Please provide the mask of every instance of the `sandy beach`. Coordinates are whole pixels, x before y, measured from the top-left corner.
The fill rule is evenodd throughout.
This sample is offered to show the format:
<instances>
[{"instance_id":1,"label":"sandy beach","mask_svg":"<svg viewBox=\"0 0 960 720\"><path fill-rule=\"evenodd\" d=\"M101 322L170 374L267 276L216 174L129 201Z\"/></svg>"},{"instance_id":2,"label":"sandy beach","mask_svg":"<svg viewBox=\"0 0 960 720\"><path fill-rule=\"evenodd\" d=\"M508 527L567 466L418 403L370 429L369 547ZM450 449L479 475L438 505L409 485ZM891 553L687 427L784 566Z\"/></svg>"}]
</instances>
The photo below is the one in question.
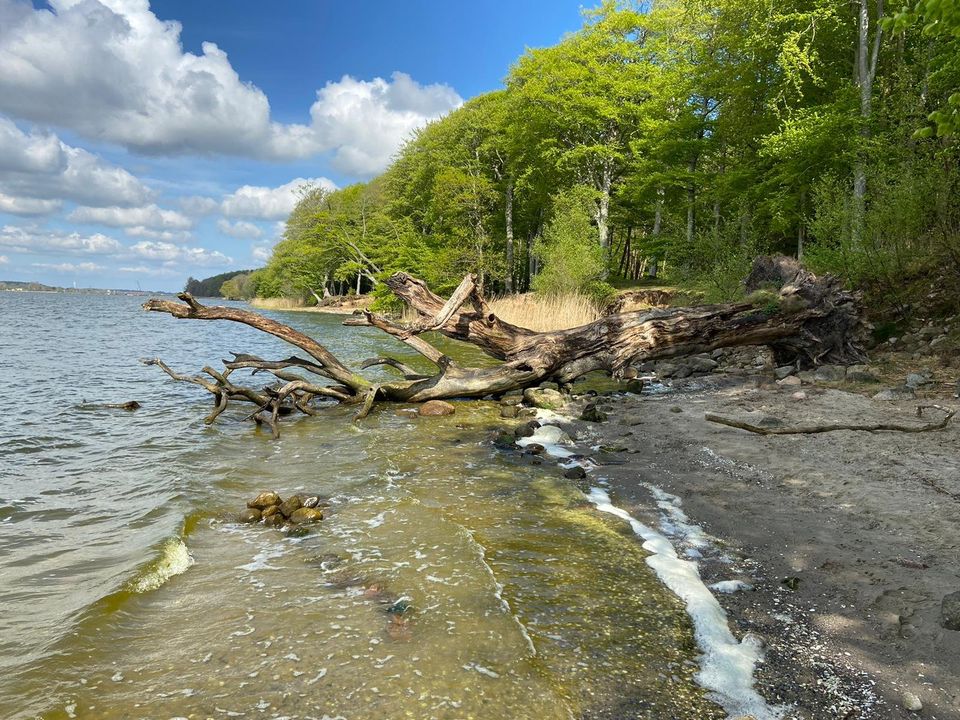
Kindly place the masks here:
<instances>
[{"instance_id":1,"label":"sandy beach","mask_svg":"<svg viewBox=\"0 0 960 720\"><path fill-rule=\"evenodd\" d=\"M791 426L820 422L898 422L922 424L941 415L916 419L917 401L885 402L842 390L805 385L800 396L797 387L779 387L770 382L719 375L675 381L672 393L578 398L564 412L578 418L585 403L596 401L609 418L599 423L576 421L572 428L578 447L593 446L592 459L599 463L589 480L606 479L614 503L650 523L664 522L646 509L657 503L656 488L678 496L682 511L713 538L718 551L699 560L704 582L741 581L751 588L718 595L736 635L756 634L764 643L764 659L756 670L757 687L771 704L787 704L787 718L960 718L960 633L941 626L941 598L960 589L960 456L957 452L960 429L955 423L940 431L918 433L842 431L813 434L764 436L705 421L706 412ZM950 408L959 405L951 397L936 401Z\"/></svg>"}]
</instances>

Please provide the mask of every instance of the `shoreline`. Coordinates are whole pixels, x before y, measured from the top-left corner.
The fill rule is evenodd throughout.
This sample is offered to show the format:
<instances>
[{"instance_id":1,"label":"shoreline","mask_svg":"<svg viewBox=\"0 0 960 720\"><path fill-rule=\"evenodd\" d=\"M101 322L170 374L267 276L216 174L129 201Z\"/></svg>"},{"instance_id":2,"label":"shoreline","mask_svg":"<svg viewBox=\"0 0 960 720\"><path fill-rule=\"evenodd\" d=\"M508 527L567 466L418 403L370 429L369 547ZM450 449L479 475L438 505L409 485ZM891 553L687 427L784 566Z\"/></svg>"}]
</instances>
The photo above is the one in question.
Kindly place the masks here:
<instances>
[{"instance_id":1,"label":"shoreline","mask_svg":"<svg viewBox=\"0 0 960 720\"><path fill-rule=\"evenodd\" d=\"M810 435L759 435L705 421L706 411L736 416L756 412L800 425L807 421L864 422L912 417L917 403L875 401L853 393L805 385L805 397L797 399L792 388L766 385L754 378L715 375L674 382L673 392L653 395L623 395L575 398L561 412L576 419L587 402L597 402L608 419L599 423L564 418L561 422L595 464L589 483L602 478L615 506L644 522L664 530L665 493L677 496L690 521L710 535L724 552L698 559L702 579L713 588L737 639L749 636L763 644L763 656L755 670L756 690L773 706L786 706L786 719L856 718L960 720L960 632L943 629L939 622L941 597L960 589L960 515L956 512L960 489L960 463L955 450L960 433L952 422L944 430L922 433L841 431Z\"/></svg>"}]
</instances>

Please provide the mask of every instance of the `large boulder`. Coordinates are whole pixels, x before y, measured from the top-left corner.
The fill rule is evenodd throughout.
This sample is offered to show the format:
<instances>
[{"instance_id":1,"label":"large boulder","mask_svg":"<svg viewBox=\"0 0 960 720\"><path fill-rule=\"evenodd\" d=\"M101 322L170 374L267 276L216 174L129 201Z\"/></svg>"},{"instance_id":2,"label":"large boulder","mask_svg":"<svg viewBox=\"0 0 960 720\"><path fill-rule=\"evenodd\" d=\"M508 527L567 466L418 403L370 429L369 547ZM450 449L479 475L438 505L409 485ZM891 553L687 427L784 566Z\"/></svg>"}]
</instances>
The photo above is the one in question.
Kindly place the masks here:
<instances>
[{"instance_id":1,"label":"large boulder","mask_svg":"<svg viewBox=\"0 0 960 720\"><path fill-rule=\"evenodd\" d=\"M535 407L543 409L556 410L561 409L564 403L564 397L559 391L549 388L527 388L523 394L524 400Z\"/></svg>"},{"instance_id":2,"label":"large boulder","mask_svg":"<svg viewBox=\"0 0 960 720\"><path fill-rule=\"evenodd\" d=\"M418 415L426 417L444 416L453 415L456 411L455 406L451 403L440 400L431 400L423 403L419 408Z\"/></svg>"}]
</instances>

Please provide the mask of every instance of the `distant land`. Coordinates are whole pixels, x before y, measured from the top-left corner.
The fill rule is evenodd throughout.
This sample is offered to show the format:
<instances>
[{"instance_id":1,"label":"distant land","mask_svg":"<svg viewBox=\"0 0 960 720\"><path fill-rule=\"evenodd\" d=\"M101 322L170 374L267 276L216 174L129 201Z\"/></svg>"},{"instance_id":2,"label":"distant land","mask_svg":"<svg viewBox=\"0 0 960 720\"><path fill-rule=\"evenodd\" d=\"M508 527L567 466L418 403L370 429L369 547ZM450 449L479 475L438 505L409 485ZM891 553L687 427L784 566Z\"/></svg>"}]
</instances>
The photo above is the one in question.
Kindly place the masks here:
<instances>
[{"instance_id":1,"label":"distant land","mask_svg":"<svg viewBox=\"0 0 960 720\"><path fill-rule=\"evenodd\" d=\"M119 295L161 295L171 294L165 291L147 290L119 289L81 288L51 286L36 282L10 281L0 281L0 291L19 292L48 292L74 294L96 294Z\"/></svg>"}]
</instances>

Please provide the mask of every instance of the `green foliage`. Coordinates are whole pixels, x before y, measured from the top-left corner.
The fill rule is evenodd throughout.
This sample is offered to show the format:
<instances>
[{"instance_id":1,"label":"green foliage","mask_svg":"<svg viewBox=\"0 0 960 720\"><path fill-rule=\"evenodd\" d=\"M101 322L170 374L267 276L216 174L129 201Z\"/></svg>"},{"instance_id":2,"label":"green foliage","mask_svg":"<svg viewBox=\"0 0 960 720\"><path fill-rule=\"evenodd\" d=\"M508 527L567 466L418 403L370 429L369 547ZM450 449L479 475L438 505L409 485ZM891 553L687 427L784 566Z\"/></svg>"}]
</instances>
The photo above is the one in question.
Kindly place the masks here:
<instances>
[{"instance_id":1,"label":"green foliage","mask_svg":"<svg viewBox=\"0 0 960 720\"><path fill-rule=\"evenodd\" d=\"M249 281L261 295L312 299L357 288L374 294L379 308L393 303L382 281L396 270L417 274L441 295L453 289L465 273L475 273L489 293L534 288L542 292L586 291L599 300L613 291L607 281L629 286L651 264L704 300L727 301L742 296L741 282L755 253L801 254L814 270L835 272L879 302L903 305L922 283L901 281L944 269L960 274L960 146L953 138L960 113L960 26L956 1L914 0L886 20L870 0L868 47L879 37L876 73L871 86L851 80L851 61L858 46L857 4L841 0L668 0L655 3L608 0L586 13L583 28L552 47L527 50L509 71L504 89L482 95L414 134L381 177L332 192L306 187L267 266ZM862 172L867 180L863 201L854 202L854 176Z\"/></svg>"},{"instance_id":2,"label":"green foliage","mask_svg":"<svg viewBox=\"0 0 960 720\"><path fill-rule=\"evenodd\" d=\"M600 304L607 302L613 289L603 281L605 274L604 256L596 240L596 231L591 222L595 193L590 187L575 186L554 198L552 216L535 248L535 252L543 264L543 269L533 280L533 289L546 295L583 294Z\"/></svg>"},{"instance_id":3,"label":"green foliage","mask_svg":"<svg viewBox=\"0 0 960 720\"><path fill-rule=\"evenodd\" d=\"M240 270L223 273L200 280L191 277L187 280L184 290L196 297L221 297L221 286L226 282L239 275L248 273L251 271Z\"/></svg>"}]
</instances>

